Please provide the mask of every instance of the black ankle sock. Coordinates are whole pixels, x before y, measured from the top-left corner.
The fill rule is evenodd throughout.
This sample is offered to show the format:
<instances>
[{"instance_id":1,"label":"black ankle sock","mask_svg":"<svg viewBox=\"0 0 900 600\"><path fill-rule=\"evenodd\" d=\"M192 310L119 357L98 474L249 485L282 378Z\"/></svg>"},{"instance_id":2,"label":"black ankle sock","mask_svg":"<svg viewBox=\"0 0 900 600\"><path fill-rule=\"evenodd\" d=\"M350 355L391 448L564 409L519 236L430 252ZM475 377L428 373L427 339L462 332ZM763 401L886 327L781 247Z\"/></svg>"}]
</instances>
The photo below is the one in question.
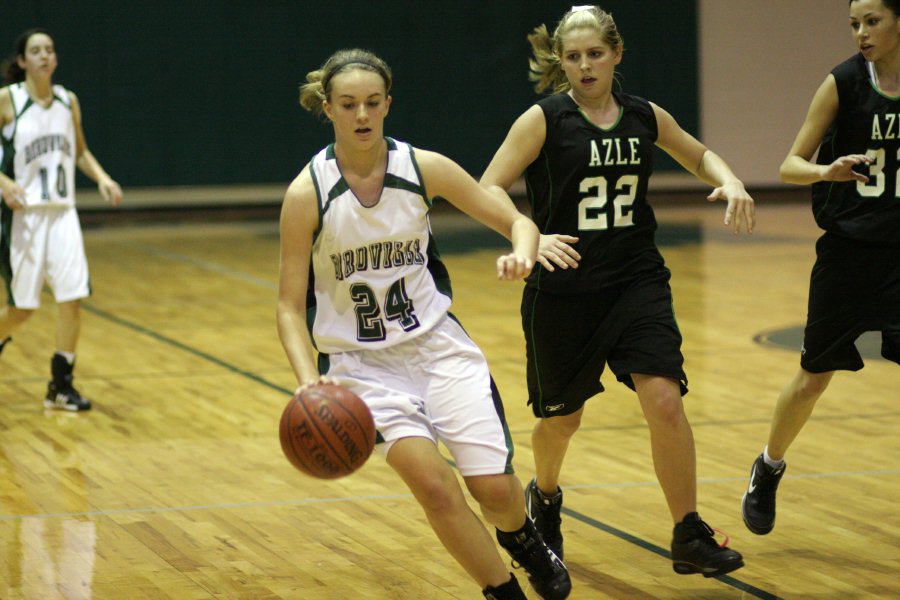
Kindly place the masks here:
<instances>
[{"instance_id":1,"label":"black ankle sock","mask_svg":"<svg viewBox=\"0 0 900 600\"><path fill-rule=\"evenodd\" d=\"M72 385L73 375L74 363L70 364L64 355L55 352L51 360L51 368L52 380L57 387L66 387Z\"/></svg>"},{"instance_id":2,"label":"black ankle sock","mask_svg":"<svg viewBox=\"0 0 900 600\"><path fill-rule=\"evenodd\" d=\"M534 530L534 526L531 520L526 516L525 521L520 529L513 531L503 531L498 528L496 530L497 539L502 543L504 541L514 542L528 536L530 532Z\"/></svg>"},{"instance_id":3,"label":"black ankle sock","mask_svg":"<svg viewBox=\"0 0 900 600\"><path fill-rule=\"evenodd\" d=\"M489 586L483 590L484 597L496 600L518 600L521 598L526 598L514 574L510 573L510 580L502 585L494 587Z\"/></svg>"}]
</instances>

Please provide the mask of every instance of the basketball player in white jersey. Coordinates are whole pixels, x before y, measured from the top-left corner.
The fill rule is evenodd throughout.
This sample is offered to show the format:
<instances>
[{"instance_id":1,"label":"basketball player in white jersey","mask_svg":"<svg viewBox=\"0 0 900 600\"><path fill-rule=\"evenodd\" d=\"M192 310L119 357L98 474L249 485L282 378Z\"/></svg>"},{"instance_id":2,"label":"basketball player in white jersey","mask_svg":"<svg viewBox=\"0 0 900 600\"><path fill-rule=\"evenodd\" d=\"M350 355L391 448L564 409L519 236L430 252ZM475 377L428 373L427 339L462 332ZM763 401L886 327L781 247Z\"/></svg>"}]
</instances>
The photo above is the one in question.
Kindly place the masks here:
<instances>
[{"instance_id":1,"label":"basketball player in white jersey","mask_svg":"<svg viewBox=\"0 0 900 600\"><path fill-rule=\"evenodd\" d=\"M90 295L89 277L79 220L75 208L75 166L97 183L102 197L116 207L122 200L122 189L104 170L86 146L77 96L51 81L57 64L54 40L44 29L32 29L22 34L16 42L16 55L6 74L8 86L0 88L0 195L0 270L7 290L8 302L0 311L0 352L11 339L11 333L30 317L40 305L40 294L45 283L52 289L60 312L56 338L57 348L51 359L51 378L44 402L46 407L72 411L89 410L92 404L72 386L76 347L80 330L80 300Z\"/></svg>"},{"instance_id":2,"label":"basketball player in white jersey","mask_svg":"<svg viewBox=\"0 0 900 600\"><path fill-rule=\"evenodd\" d=\"M300 98L302 106L331 120L336 141L315 155L288 188L282 209L280 287L277 313L279 334L301 388L334 379L361 397L373 412L381 452L414 494L443 545L492 600L521 600L525 597L515 577L510 574L485 527L469 507L453 472L437 448L439 440L448 448L469 490L488 522L495 526L498 543L525 569L532 587L545 599L566 599L572 586L566 568L541 539L525 510L522 486L512 469L512 446L499 395L489 373L485 357L448 310L451 303L450 280L432 239L428 213L434 197L442 197L512 241L512 251L496 260L499 280L520 281L532 268L537 253L538 229L508 200L492 196L451 159L384 136L382 127L390 105L391 71L380 58L364 50L337 51L320 69L309 73Z\"/></svg>"}]
</instances>

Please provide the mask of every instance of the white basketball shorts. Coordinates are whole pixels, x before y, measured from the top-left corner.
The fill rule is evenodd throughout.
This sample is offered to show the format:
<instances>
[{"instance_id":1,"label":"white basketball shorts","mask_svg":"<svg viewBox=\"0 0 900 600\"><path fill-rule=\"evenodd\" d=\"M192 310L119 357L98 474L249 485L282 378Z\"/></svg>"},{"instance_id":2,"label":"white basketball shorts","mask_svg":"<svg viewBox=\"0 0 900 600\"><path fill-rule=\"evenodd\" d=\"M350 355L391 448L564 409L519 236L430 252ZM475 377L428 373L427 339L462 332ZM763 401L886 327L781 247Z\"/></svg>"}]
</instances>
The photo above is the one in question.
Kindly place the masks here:
<instances>
[{"instance_id":1,"label":"white basketball shorts","mask_svg":"<svg viewBox=\"0 0 900 600\"><path fill-rule=\"evenodd\" d=\"M393 442L405 437L423 437L446 446L463 476L492 475L513 472L511 464L512 448L498 395L493 394L487 362L483 354L458 323L448 316L441 320L432 330L404 343L374 351L356 351L331 354L328 374L364 400L372 412L377 429L385 441L377 450L386 456Z\"/></svg>"},{"instance_id":2,"label":"white basketball shorts","mask_svg":"<svg viewBox=\"0 0 900 600\"><path fill-rule=\"evenodd\" d=\"M8 304L23 309L39 309L41 292L45 283L52 290L57 303L81 299L90 296L89 274L79 219L75 207L35 207L13 212L10 236L9 262L11 273Z\"/></svg>"}]
</instances>

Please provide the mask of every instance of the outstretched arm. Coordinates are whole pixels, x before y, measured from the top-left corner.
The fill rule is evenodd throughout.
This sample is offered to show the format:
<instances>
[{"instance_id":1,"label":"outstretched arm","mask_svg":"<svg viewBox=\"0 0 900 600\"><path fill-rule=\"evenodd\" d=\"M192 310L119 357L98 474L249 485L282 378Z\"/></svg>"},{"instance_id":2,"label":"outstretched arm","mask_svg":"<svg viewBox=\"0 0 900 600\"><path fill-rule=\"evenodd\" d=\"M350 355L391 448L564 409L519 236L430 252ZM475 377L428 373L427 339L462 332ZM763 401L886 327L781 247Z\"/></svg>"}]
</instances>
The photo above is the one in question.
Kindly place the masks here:
<instances>
[{"instance_id":1,"label":"outstretched arm","mask_svg":"<svg viewBox=\"0 0 900 600\"><path fill-rule=\"evenodd\" d=\"M820 181L846 181L855 180L864 183L868 182L868 177L853 170L854 166L871 163L872 158L862 154L855 154L839 157L829 165L821 165L810 162L829 127L837 116L839 101L836 82L833 75L829 74L818 89L811 103L804 123L799 131L791 148L780 169L782 181L793 184L806 185Z\"/></svg>"},{"instance_id":2,"label":"outstretched arm","mask_svg":"<svg viewBox=\"0 0 900 600\"><path fill-rule=\"evenodd\" d=\"M736 176L724 160L683 129L669 113L656 105L652 104L658 125L658 135L657 144L687 170L701 180L714 187L712 193L706 198L710 201L725 200L727 204L724 222L724 226L733 226L734 233L739 233L742 226L751 234L756 223L754 201L747 192L742 181Z\"/></svg>"},{"instance_id":3,"label":"outstretched arm","mask_svg":"<svg viewBox=\"0 0 900 600\"><path fill-rule=\"evenodd\" d=\"M498 197L508 199L508 191L533 161L538 157L546 139L546 121L542 109L535 104L519 117L511 127L505 140L495 154L480 180L480 184ZM571 267L576 268L581 257L571 245L577 242L579 238L569 235L549 233L540 235L537 260L543 267L552 272L556 265L564 269Z\"/></svg>"},{"instance_id":4,"label":"outstretched arm","mask_svg":"<svg viewBox=\"0 0 900 600\"><path fill-rule=\"evenodd\" d=\"M504 280L516 280L527 276L533 267L537 252L539 234L535 225L528 217L519 212L505 191L501 189L490 192L479 184L464 170L449 158L434 152L416 150L416 154L429 197L441 196L465 213L499 233L512 242L512 252L497 259L497 277Z\"/></svg>"}]
</instances>

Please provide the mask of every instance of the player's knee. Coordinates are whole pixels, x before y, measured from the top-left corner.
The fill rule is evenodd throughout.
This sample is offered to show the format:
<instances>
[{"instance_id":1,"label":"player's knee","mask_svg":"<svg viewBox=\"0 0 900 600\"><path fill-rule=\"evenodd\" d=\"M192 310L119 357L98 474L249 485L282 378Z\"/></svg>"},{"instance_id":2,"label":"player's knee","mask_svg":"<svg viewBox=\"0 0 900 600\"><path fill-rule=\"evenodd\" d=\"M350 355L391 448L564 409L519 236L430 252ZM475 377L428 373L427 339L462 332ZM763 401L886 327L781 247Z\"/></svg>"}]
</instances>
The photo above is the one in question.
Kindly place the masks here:
<instances>
[{"instance_id":1,"label":"player's knee","mask_svg":"<svg viewBox=\"0 0 900 600\"><path fill-rule=\"evenodd\" d=\"M578 430L581 424L582 410L572 414L541 419L538 423L536 430L537 435L549 435L558 438L568 439L572 437Z\"/></svg>"},{"instance_id":2,"label":"player's knee","mask_svg":"<svg viewBox=\"0 0 900 600\"><path fill-rule=\"evenodd\" d=\"M80 300L74 300L72 301L62 302L57 305L60 314L67 316L70 318L77 318L80 314L80 310L81 304Z\"/></svg>"},{"instance_id":3,"label":"player's knee","mask_svg":"<svg viewBox=\"0 0 900 600\"><path fill-rule=\"evenodd\" d=\"M465 504L465 500L455 481L448 481L441 477L425 475L415 483L413 491L418 501L427 512L434 514L449 514L455 512L461 506Z\"/></svg>"},{"instance_id":4,"label":"player's knee","mask_svg":"<svg viewBox=\"0 0 900 600\"><path fill-rule=\"evenodd\" d=\"M22 309L14 307L7 307L5 311L7 319L15 325L23 323L31 317L36 311L32 309Z\"/></svg>"},{"instance_id":5,"label":"player's knee","mask_svg":"<svg viewBox=\"0 0 900 600\"><path fill-rule=\"evenodd\" d=\"M515 506L518 496L522 494L520 485L518 490L511 483L512 475L491 475L466 478L466 485L473 498L486 510L494 512L503 513Z\"/></svg>"},{"instance_id":6,"label":"player's knee","mask_svg":"<svg viewBox=\"0 0 900 600\"><path fill-rule=\"evenodd\" d=\"M683 403L681 396L677 394L661 394L645 403L647 418L665 426L677 426L681 424L685 418Z\"/></svg>"},{"instance_id":7,"label":"player's knee","mask_svg":"<svg viewBox=\"0 0 900 600\"><path fill-rule=\"evenodd\" d=\"M794 396L800 400L815 400L823 393L828 386L833 375L833 371L821 373L813 373L802 369L795 381L795 385Z\"/></svg>"}]
</instances>

